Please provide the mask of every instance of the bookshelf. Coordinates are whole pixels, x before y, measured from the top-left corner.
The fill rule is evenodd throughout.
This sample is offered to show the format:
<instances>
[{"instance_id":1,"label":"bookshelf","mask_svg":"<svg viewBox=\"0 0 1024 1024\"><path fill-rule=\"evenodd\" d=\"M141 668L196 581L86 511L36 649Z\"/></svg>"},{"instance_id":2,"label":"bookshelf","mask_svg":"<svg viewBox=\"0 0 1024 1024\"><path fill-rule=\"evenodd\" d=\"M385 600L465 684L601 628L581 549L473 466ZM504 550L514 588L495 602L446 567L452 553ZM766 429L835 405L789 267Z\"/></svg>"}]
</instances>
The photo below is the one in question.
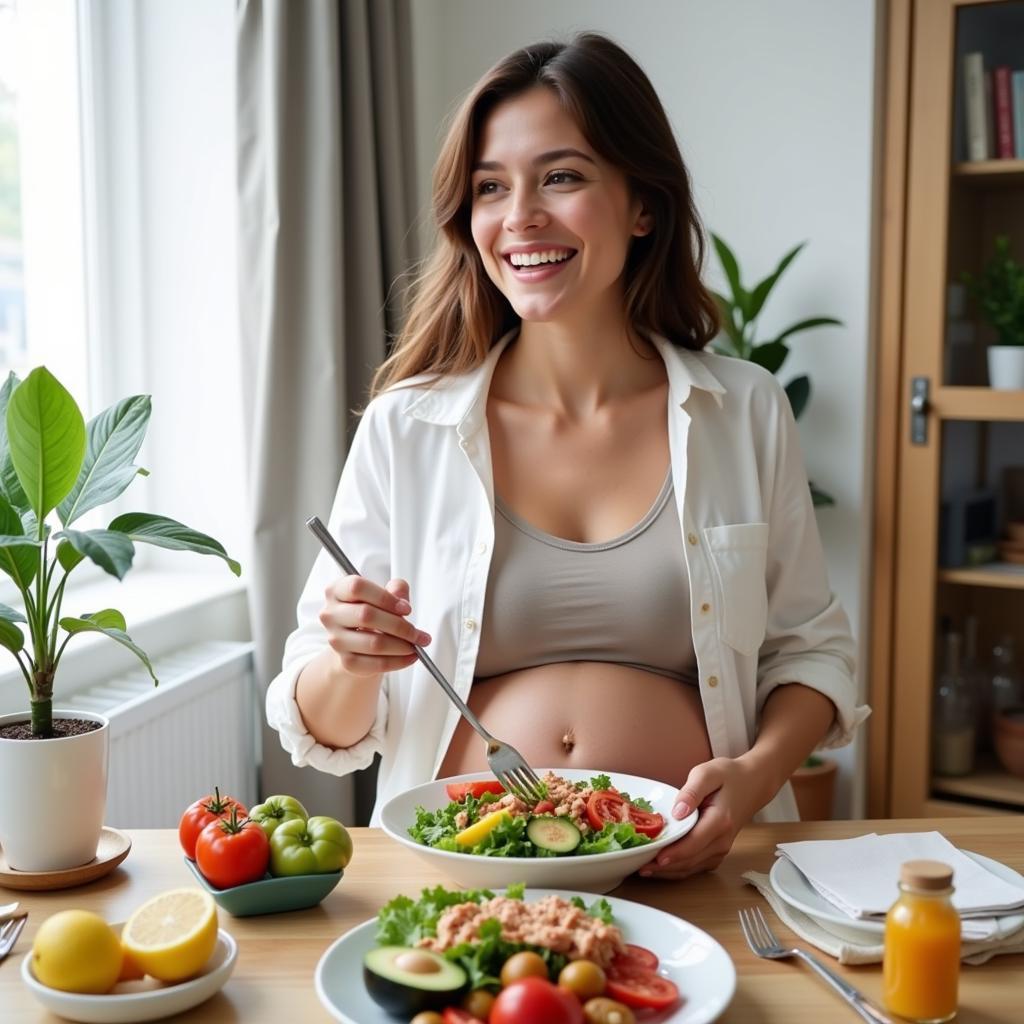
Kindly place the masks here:
<instances>
[{"instance_id":1,"label":"bookshelf","mask_svg":"<svg viewBox=\"0 0 1024 1024\"><path fill-rule=\"evenodd\" d=\"M1024 565L1001 561L978 565L949 563L941 544L951 505L971 489L995 500L994 539L1020 517L1015 481L1024 479L1024 390L995 390L989 384L985 350L998 338L970 302L964 303L963 274L978 275L992 255L997 236L1009 236L1012 257L1024 263L1024 158L997 156L999 126L994 107L988 137L993 148L978 159L976 115L969 128L967 54L979 54L974 68L1024 70L1024 0L891 0L886 10L879 250L877 427L871 632L868 809L870 816L922 817L937 814L1024 813L1024 777L1010 775L991 753L977 754L971 773L950 778L933 773L932 704L944 631L961 631L970 616L978 623L978 659L984 662L995 643L1008 634L1015 643L1017 670L1024 676ZM928 386L923 410L910 405L915 380ZM981 691L987 685L981 673L971 683Z\"/></svg>"}]
</instances>

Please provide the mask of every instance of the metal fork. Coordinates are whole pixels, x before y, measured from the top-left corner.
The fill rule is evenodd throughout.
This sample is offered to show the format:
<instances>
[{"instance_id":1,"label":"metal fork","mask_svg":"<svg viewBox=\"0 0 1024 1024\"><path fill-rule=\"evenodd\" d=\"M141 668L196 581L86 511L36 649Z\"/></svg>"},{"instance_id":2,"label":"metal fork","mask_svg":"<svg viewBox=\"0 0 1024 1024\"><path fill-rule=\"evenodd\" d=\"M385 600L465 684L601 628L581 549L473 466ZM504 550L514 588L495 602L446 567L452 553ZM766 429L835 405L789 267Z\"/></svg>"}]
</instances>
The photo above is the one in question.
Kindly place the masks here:
<instances>
[{"instance_id":1,"label":"metal fork","mask_svg":"<svg viewBox=\"0 0 1024 1024\"><path fill-rule=\"evenodd\" d=\"M856 989L810 954L798 948L784 949L767 923L760 909L756 906L739 911L740 924L745 938L751 950L759 957L773 959L798 958L806 963L848 1002L863 1020L876 1024L893 1024L892 1020L870 1002Z\"/></svg>"},{"instance_id":2,"label":"metal fork","mask_svg":"<svg viewBox=\"0 0 1024 1024\"><path fill-rule=\"evenodd\" d=\"M28 911L23 911L9 918L0 926L0 961L1 963L12 950L27 920Z\"/></svg>"},{"instance_id":3,"label":"metal fork","mask_svg":"<svg viewBox=\"0 0 1024 1024\"><path fill-rule=\"evenodd\" d=\"M463 701L427 653L418 645L413 645L417 657L443 689L467 721L486 742L486 757L492 772L505 789L527 802L535 804L544 798L544 794L541 781L522 755L512 746L493 737L482 725L475 715ZM359 575L358 571L348 558L320 519L314 515L305 523L341 568L350 575Z\"/></svg>"}]
</instances>

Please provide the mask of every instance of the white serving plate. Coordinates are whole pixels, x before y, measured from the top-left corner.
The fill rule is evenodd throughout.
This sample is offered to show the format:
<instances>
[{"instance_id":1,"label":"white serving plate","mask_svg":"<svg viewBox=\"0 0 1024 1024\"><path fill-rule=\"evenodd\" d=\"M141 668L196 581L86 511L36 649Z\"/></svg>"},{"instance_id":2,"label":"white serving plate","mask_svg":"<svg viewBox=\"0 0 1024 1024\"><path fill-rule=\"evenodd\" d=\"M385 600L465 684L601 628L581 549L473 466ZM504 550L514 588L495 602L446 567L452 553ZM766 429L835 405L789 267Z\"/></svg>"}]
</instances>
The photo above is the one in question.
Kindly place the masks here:
<instances>
[{"instance_id":1,"label":"white serving plate","mask_svg":"<svg viewBox=\"0 0 1024 1024\"><path fill-rule=\"evenodd\" d=\"M531 888L542 887L581 889L593 893L606 893L655 857L659 851L687 834L696 824L698 811L681 820L672 818L671 813L678 787L640 777L598 770L550 769L556 774L573 782L584 781L601 774L608 774L613 785L633 798L646 798L667 821L663 833L650 844L631 849L602 854L556 857L486 857L433 849L413 840L406 831L415 821L416 806L432 811L443 808L450 802L445 791L446 784L481 780L485 775L476 773L441 779L415 787L389 800L381 810L381 823L385 832L464 888L485 888L502 889L513 879ZM547 769L538 769L538 774L543 775Z\"/></svg>"},{"instance_id":2,"label":"white serving plate","mask_svg":"<svg viewBox=\"0 0 1024 1024\"><path fill-rule=\"evenodd\" d=\"M773 889L784 902L815 920L821 927L840 938L859 944L879 944L883 939L885 926L883 921L852 918L841 911L817 892L802 872L785 857L777 857L769 876ZM993 874L1007 882L1024 887L1024 877L1008 866L978 853L964 850L964 853ZM1002 917L1004 935L1020 927L1024 927L1024 913Z\"/></svg>"},{"instance_id":3,"label":"white serving plate","mask_svg":"<svg viewBox=\"0 0 1024 1024\"><path fill-rule=\"evenodd\" d=\"M643 1024L708 1024L718 1018L731 1001L736 985L735 968L728 954L718 942L705 932L684 920L659 910L614 897L605 897L611 906L615 924L621 929L625 940L652 950L660 958L658 973L670 979L678 986L682 1000L677 1007L656 1013L644 1011ZM395 1018L389 1016L373 1001L365 989L362 967L364 956L374 947L377 922L375 918L356 927L334 942L321 957L315 972L315 986L318 997L332 1017L343 1024L395 1024ZM595 899L592 893L542 889L527 889L525 899L531 903L553 893L567 900L577 895L589 905Z\"/></svg>"},{"instance_id":4,"label":"white serving plate","mask_svg":"<svg viewBox=\"0 0 1024 1024\"><path fill-rule=\"evenodd\" d=\"M131 1024L159 1019L183 1012L203 1002L221 989L232 972L237 958L238 948L232 936L224 930L219 930L215 949L200 975L187 981L165 986L151 978L119 983L111 994L93 995L64 992L44 985L35 978L31 965L31 953L24 956L21 966L23 980L36 998L51 1012L61 1017L86 1024ZM117 932L122 926L118 924L113 926Z\"/></svg>"}]
</instances>

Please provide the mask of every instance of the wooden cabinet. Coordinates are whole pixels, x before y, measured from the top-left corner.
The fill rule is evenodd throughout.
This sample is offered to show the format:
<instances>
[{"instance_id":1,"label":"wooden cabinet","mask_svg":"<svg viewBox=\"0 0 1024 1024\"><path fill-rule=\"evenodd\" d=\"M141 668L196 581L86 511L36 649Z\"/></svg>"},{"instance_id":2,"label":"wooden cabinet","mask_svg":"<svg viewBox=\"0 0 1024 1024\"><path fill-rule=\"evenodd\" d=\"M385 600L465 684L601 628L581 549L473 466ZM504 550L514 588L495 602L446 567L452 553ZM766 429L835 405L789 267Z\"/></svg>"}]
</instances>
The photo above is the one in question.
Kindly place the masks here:
<instances>
[{"instance_id":1,"label":"wooden cabinet","mask_svg":"<svg viewBox=\"0 0 1024 1024\"><path fill-rule=\"evenodd\" d=\"M972 774L950 778L933 773L932 706L942 630L961 630L970 615L977 620L979 657L984 664L998 639L1009 634L1016 642L1018 670L1024 671L1024 564L942 565L939 522L950 501L972 488L995 496L997 534L1005 530L1008 513L1005 486L1016 466L1024 474L1024 392L988 388L983 354L993 335L969 305L965 317L977 329L976 341L951 352L950 288L966 272L977 274L992 254L996 236L1009 235L1013 257L1024 262L1024 159L1002 159L968 162L964 107L964 55L981 50L989 67L1004 63L1024 69L1024 0L892 0L879 14L887 20L879 81L885 85L881 96L878 230L876 448L870 680L869 815L902 817L1000 811L1024 813L1024 778L1007 774L990 753L980 753ZM916 416L912 401L915 387L928 394Z\"/></svg>"}]
</instances>

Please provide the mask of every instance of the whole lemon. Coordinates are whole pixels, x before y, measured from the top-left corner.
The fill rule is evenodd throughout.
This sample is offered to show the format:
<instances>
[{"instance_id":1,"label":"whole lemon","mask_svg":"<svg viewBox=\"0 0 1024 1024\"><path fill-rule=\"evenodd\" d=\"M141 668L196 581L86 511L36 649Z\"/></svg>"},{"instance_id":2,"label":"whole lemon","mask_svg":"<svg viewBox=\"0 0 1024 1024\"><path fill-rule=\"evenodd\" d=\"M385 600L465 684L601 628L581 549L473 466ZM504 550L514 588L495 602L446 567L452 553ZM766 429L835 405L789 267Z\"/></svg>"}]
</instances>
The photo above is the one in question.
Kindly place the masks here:
<instances>
[{"instance_id":1,"label":"whole lemon","mask_svg":"<svg viewBox=\"0 0 1024 1024\"><path fill-rule=\"evenodd\" d=\"M43 922L35 937L31 957L33 973L42 984L62 991L91 994L106 993L115 985L121 970L123 956L119 936L98 914L82 910L64 910L53 915Z\"/></svg>"}]
</instances>

